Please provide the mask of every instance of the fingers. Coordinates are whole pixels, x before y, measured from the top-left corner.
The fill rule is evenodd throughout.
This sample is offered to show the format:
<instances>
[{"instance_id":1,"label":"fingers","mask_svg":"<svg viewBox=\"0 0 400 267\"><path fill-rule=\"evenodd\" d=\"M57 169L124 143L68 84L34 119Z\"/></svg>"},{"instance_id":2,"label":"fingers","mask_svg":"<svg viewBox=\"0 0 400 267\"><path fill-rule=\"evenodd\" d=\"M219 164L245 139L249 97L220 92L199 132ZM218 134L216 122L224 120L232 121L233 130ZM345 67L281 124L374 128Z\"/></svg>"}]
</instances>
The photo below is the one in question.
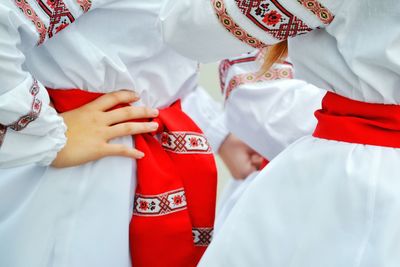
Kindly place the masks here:
<instances>
[{"instance_id":1,"label":"fingers","mask_svg":"<svg viewBox=\"0 0 400 267\"><path fill-rule=\"evenodd\" d=\"M111 125L135 119L150 118L154 118L158 116L159 112L157 109L155 109L144 107L140 107L128 106L130 107L126 107L113 110L105 113L105 117L106 121L109 125Z\"/></svg>"},{"instance_id":2,"label":"fingers","mask_svg":"<svg viewBox=\"0 0 400 267\"><path fill-rule=\"evenodd\" d=\"M124 90L120 91L119 91L103 95L90 103L86 105L86 107L91 109L103 111L109 110L119 104L130 103L137 101L139 97L135 92Z\"/></svg>"},{"instance_id":3,"label":"fingers","mask_svg":"<svg viewBox=\"0 0 400 267\"><path fill-rule=\"evenodd\" d=\"M145 155L144 153L134 148L129 147L125 145L115 144L108 144L104 147L104 151L105 155L103 156L119 156L132 158L136 159L140 159L144 157Z\"/></svg>"},{"instance_id":4,"label":"fingers","mask_svg":"<svg viewBox=\"0 0 400 267\"><path fill-rule=\"evenodd\" d=\"M106 137L109 140L114 138L133 135L145 133L149 133L157 130L158 127L158 123L154 122L129 122L125 123L121 123L108 128L107 130Z\"/></svg>"}]
</instances>

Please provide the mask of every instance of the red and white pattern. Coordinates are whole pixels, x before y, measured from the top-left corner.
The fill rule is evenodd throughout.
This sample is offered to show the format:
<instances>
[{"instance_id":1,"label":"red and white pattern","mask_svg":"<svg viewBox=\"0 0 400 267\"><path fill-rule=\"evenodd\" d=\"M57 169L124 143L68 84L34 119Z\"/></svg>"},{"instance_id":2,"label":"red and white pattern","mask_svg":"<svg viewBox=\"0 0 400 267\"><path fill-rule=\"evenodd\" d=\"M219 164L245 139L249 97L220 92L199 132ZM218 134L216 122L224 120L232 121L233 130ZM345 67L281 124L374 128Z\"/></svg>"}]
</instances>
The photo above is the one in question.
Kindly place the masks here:
<instances>
[{"instance_id":1,"label":"red and white pattern","mask_svg":"<svg viewBox=\"0 0 400 267\"><path fill-rule=\"evenodd\" d=\"M292 67L285 67L281 68L274 68L263 74L259 73L247 73L234 76L229 82L226 90L225 99L228 99L233 90L242 85L246 84L257 83L261 82L268 81L283 79L293 79L293 74Z\"/></svg>"},{"instance_id":2,"label":"red and white pattern","mask_svg":"<svg viewBox=\"0 0 400 267\"><path fill-rule=\"evenodd\" d=\"M161 135L161 144L164 149L168 151L180 154L211 154L212 150L210 145L204 135L198 133L188 132L163 132Z\"/></svg>"},{"instance_id":3,"label":"red and white pattern","mask_svg":"<svg viewBox=\"0 0 400 267\"><path fill-rule=\"evenodd\" d=\"M133 213L140 216L160 216L165 215L187 209L187 205L185 193L183 188L176 190L157 195L144 195L136 194L135 197Z\"/></svg>"},{"instance_id":4,"label":"red and white pattern","mask_svg":"<svg viewBox=\"0 0 400 267\"><path fill-rule=\"evenodd\" d=\"M213 228L194 228L193 227L192 232L194 243L195 246L207 246L211 243L213 234Z\"/></svg>"},{"instance_id":5,"label":"red and white pattern","mask_svg":"<svg viewBox=\"0 0 400 267\"><path fill-rule=\"evenodd\" d=\"M326 8L320 3L318 1L314 0L299 0L297 1L309 10L318 17L318 18L323 24L327 25L331 23L334 18L334 15Z\"/></svg>"},{"instance_id":6,"label":"red and white pattern","mask_svg":"<svg viewBox=\"0 0 400 267\"><path fill-rule=\"evenodd\" d=\"M90 0L76 0L78 4L81 8L84 13L88 12L90 9L92 5L92 1Z\"/></svg>"},{"instance_id":7,"label":"red and white pattern","mask_svg":"<svg viewBox=\"0 0 400 267\"><path fill-rule=\"evenodd\" d=\"M30 123L38 118L41 110L42 104L41 100L37 98L37 94L39 93L40 88L36 80L34 80L33 84L31 87L30 92L33 98L33 101L31 107L31 111L27 114L18 119L17 121L7 126L10 128L15 131L20 131L27 127Z\"/></svg>"},{"instance_id":8,"label":"red and white pattern","mask_svg":"<svg viewBox=\"0 0 400 267\"><path fill-rule=\"evenodd\" d=\"M7 127L2 124L0 124L0 149L4 141L5 136L7 131Z\"/></svg>"},{"instance_id":9,"label":"red and white pattern","mask_svg":"<svg viewBox=\"0 0 400 267\"><path fill-rule=\"evenodd\" d=\"M225 7L223 0L212 0L212 3L217 16L222 25L234 36L241 41L255 48L262 48L266 46L265 44L256 38L252 36L245 30L235 23L228 13Z\"/></svg>"},{"instance_id":10,"label":"red and white pattern","mask_svg":"<svg viewBox=\"0 0 400 267\"><path fill-rule=\"evenodd\" d=\"M291 37L311 31L311 28L281 5L278 0L235 0L238 7L245 16L249 19L259 28L268 33L278 40L285 40Z\"/></svg>"},{"instance_id":11,"label":"red and white pattern","mask_svg":"<svg viewBox=\"0 0 400 267\"><path fill-rule=\"evenodd\" d=\"M37 43L37 46L41 44L45 41L46 37L47 28L43 22L38 16L34 10L31 6L27 1L28 0L16 0L14 1L16 5L33 24L34 24L35 28L39 35L39 39Z\"/></svg>"},{"instance_id":12,"label":"red and white pattern","mask_svg":"<svg viewBox=\"0 0 400 267\"><path fill-rule=\"evenodd\" d=\"M46 14L49 19L49 25L45 25L43 21L39 17L27 0L13 0L17 6L34 25L39 35L38 45L42 44L47 38L52 38L56 34L64 29L76 20L63 0L35 0L38 5L42 11ZM83 14L89 11L92 5L92 0L76 0L76 4L80 6Z\"/></svg>"}]
</instances>

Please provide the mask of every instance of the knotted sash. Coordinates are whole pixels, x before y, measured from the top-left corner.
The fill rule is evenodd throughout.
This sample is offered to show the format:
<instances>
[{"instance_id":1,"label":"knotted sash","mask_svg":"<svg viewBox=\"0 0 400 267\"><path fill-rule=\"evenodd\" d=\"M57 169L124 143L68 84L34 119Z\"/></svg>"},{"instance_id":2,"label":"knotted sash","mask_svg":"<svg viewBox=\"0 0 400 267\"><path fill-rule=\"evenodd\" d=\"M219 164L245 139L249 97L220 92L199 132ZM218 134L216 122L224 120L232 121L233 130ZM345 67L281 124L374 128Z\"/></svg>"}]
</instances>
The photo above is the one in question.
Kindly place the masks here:
<instances>
[{"instance_id":1,"label":"knotted sash","mask_svg":"<svg viewBox=\"0 0 400 267\"><path fill-rule=\"evenodd\" d=\"M214 222L216 195L216 168L214 158L210 147L202 132L192 120L182 111L179 101L169 107L161 110L158 118L153 119L160 124L157 132L150 134L134 135L136 149L145 153L145 157L137 161L137 188L134 200L133 215L130 225L130 246L133 267L149 267L166 266L183 267L196 266L200 258L211 240ZM60 113L75 109L94 100L103 94L93 93L77 89L63 90L48 89L49 94L56 109ZM120 105L114 108L124 107L129 105Z\"/></svg>"},{"instance_id":2,"label":"knotted sash","mask_svg":"<svg viewBox=\"0 0 400 267\"><path fill-rule=\"evenodd\" d=\"M331 92L328 92L322 100L322 108L314 113L319 122L312 136L316 137L326 139L351 143L400 148L400 105L394 105L368 103L349 99Z\"/></svg>"}]
</instances>

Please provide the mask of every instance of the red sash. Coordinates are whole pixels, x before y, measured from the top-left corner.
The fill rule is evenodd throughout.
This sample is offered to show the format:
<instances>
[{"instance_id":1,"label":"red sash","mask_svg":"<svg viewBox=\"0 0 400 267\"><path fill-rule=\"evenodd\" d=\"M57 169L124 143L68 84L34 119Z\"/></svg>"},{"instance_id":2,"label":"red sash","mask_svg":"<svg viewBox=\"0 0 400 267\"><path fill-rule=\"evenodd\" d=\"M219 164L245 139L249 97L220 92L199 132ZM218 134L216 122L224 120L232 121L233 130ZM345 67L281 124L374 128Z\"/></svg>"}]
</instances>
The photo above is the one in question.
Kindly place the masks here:
<instances>
[{"instance_id":1,"label":"red sash","mask_svg":"<svg viewBox=\"0 0 400 267\"><path fill-rule=\"evenodd\" d=\"M349 99L328 91L322 102L322 109L316 111L315 115L318 120L318 124L313 134L314 137L351 143L363 144L388 147L400 148L400 105L375 104L362 102Z\"/></svg>"},{"instance_id":2,"label":"red sash","mask_svg":"<svg viewBox=\"0 0 400 267\"><path fill-rule=\"evenodd\" d=\"M134 136L136 148L145 153L145 157L137 161L137 186L130 229L130 244L132 263L134 267L154 267L163 266L185 267L196 266L200 258L211 240L213 229L215 211L216 191L216 168L211 148L197 125L181 110L179 101L169 107L161 110L159 117L155 119L160 125L156 133L138 135ZM92 93L76 89L68 90L55 90L49 89L49 94L56 109L60 113L75 109L94 100L103 94L97 93ZM159 137L160 141L156 139L155 134Z\"/></svg>"}]
</instances>

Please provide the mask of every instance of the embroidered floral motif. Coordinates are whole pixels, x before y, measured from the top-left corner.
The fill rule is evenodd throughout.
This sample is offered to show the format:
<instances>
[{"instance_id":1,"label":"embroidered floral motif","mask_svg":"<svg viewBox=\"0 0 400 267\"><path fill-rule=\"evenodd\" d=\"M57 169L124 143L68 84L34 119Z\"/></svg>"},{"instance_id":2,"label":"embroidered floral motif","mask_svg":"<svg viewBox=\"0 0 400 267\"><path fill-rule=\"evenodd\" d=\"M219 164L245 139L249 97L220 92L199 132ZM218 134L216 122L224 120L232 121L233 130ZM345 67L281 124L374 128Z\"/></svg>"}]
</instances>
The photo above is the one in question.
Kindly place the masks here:
<instances>
[{"instance_id":1,"label":"embroidered floral motif","mask_svg":"<svg viewBox=\"0 0 400 267\"><path fill-rule=\"evenodd\" d=\"M134 203L134 207L133 214L140 216L160 216L180 211L186 209L187 205L185 193L183 188L168 192L158 195L144 195L136 194Z\"/></svg>"},{"instance_id":2,"label":"embroidered floral motif","mask_svg":"<svg viewBox=\"0 0 400 267\"><path fill-rule=\"evenodd\" d=\"M298 2L308 9L314 14L315 14L322 23L326 25L330 24L334 18L334 15L326 8L320 3L316 0L298 0Z\"/></svg>"},{"instance_id":3,"label":"embroidered floral motif","mask_svg":"<svg viewBox=\"0 0 400 267\"><path fill-rule=\"evenodd\" d=\"M236 37L236 38L245 43L255 48L261 48L266 46L265 44L256 38L252 36L246 31L237 24L234 21L227 12L223 0L212 0L212 3L217 16L222 25L226 28L226 30Z\"/></svg>"},{"instance_id":4,"label":"embroidered floral motif","mask_svg":"<svg viewBox=\"0 0 400 267\"><path fill-rule=\"evenodd\" d=\"M171 152L182 154L208 154L212 153L211 148L205 136L201 134L197 133L187 132L163 132L161 136L161 144L164 149Z\"/></svg>"},{"instance_id":5,"label":"embroidered floral motif","mask_svg":"<svg viewBox=\"0 0 400 267\"><path fill-rule=\"evenodd\" d=\"M39 45L43 43L46 38L46 35L47 29L45 25L42 20L41 20L33 9L27 1L28 0L14 0L15 4L34 25L39 35L39 39L37 45Z\"/></svg>"},{"instance_id":6,"label":"embroidered floral motif","mask_svg":"<svg viewBox=\"0 0 400 267\"><path fill-rule=\"evenodd\" d=\"M272 69L265 73L266 74L261 75L258 73L247 73L235 76L230 80L226 90L225 99L228 99L233 90L240 86L245 84L256 83L266 81L276 80L283 79L292 79L293 77L292 67L284 67L282 68L278 68Z\"/></svg>"},{"instance_id":7,"label":"embroidered floral motif","mask_svg":"<svg viewBox=\"0 0 400 267\"><path fill-rule=\"evenodd\" d=\"M4 141L5 136L7 131L7 127L5 125L1 124L0 125L0 149Z\"/></svg>"},{"instance_id":8,"label":"embroidered floral motif","mask_svg":"<svg viewBox=\"0 0 400 267\"><path fill-rule=\"evenodd\" d=\"M17 121L7 126L10 128L15 131L20 131L27 127L30 123L38 118L41 110L42 104L41 99L40 101L37 97L40 88L36 80L34 80L33 84L30 90L31 95L33 96L33 100L31 108L31 111L27 114L18 119Z\"/></svg>"},{"instance_id":9,"label":"embroidered floral motif","mask_svg":"<svg viewBox=\"0 0 400 267\"><path fill-rule=\"evenodd\" d=\"M92 1L90 0L77 0L77 2L80 6L83 12L85 13L89 11L92 5Z\"/></svg>"},{"instance_id":10,"label":"embroidered floral motif","mask_svg":"<svg viewBox=\"0 0 400 267\"><path fill-rule=\"evenodd\" d=\"M311 31L311 29L302 21L291 13L280 4L278 0L235 0L238 7L245 16L249 19L258 27L279 40L285 40L291 37Z\"/></svg>"},{"instance_id":11,"label":"embroidered floral motif","mask_svg":"<svg viewBox=\"0 0 400 267\"><path fill-rule=\"evenodd\" d=\"M213 234L213 228L194 228L193 227L192 232L194 243L195 246L207 246L211 243Z\"/></svg>"}]
</instances>

